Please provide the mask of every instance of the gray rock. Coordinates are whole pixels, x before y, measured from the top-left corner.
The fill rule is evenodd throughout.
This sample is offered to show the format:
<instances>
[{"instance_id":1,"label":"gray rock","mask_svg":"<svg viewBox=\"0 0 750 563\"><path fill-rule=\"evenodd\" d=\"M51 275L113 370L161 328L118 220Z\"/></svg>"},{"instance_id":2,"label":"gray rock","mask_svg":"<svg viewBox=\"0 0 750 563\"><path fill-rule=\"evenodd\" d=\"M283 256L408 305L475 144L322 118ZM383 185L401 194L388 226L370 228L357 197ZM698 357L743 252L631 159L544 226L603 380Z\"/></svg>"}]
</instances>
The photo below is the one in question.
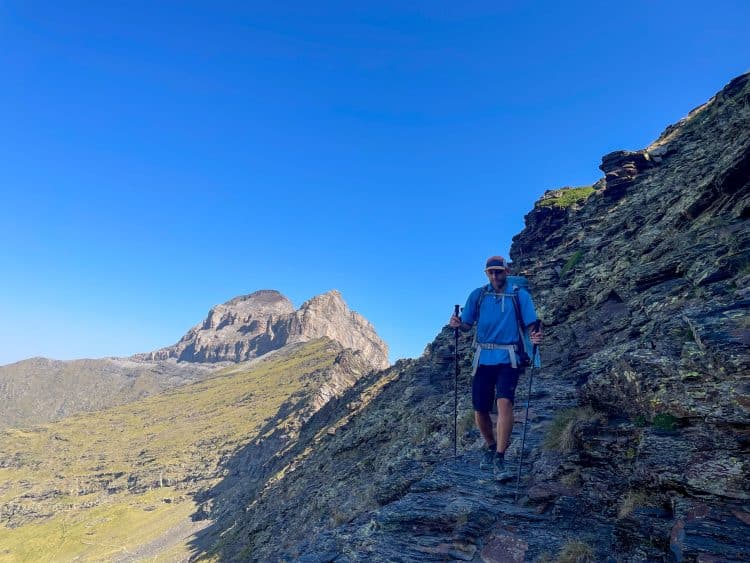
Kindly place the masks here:
<instances>
[{"instance_id":1,"label":"gray rock","mask_svg":"<svg viewBox=\"0 0 750 563\"><path fill-rule=\"evenodd\" d=\"M345 347L361 351L374 367L382 369L388 366L388 347L378 336L373 327L364 317L349 309L339 292L334 290L310 299L297 310L287 298L276 290L262 290L251 294L234 298L226 303L213 307L204 321L194 327L174 345L149 353L135 355L134 359L151 361L172 358L182 362L241 362L257 357L290 343L307 341L322 337L327 337L340 343Z\"/></svg>"}]
</instances>

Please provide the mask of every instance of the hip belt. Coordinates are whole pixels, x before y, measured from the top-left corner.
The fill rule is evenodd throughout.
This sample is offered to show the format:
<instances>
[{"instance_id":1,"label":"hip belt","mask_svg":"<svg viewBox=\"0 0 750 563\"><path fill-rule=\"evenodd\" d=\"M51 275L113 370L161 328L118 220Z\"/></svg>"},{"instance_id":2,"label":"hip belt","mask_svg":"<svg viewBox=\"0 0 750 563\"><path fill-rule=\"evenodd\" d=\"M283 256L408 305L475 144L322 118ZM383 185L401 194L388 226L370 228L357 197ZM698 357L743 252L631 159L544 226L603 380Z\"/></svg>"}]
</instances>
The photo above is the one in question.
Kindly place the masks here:
<instances>
[{"instance_id":1,"label":"hip belt","mask_svg":"<svg viewBox=\"0 0 750 563\"><path fill-rule=\"evenodd\" d=\"M515 344L480 343L476 343L474 355L472 377L474 376L478 368L480 355L482 350L504 350L508 352L510 359L512 368L518 368L518 364L516 348Z\"/></svg>"}]
</instances>

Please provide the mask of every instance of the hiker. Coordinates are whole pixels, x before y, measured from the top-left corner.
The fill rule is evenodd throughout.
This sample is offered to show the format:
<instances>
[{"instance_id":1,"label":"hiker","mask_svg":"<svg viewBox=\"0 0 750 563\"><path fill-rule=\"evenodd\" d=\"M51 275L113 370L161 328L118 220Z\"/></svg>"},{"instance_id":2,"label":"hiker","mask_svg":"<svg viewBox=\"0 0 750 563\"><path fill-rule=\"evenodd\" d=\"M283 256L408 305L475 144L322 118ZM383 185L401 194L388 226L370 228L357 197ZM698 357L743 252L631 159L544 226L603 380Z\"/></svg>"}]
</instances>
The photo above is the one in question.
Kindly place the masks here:
<instances>
[{"instance_id":1,"label":"hiker","mask_svg":"<svg viewBox=\"0 0 750 563\"><path fill-rule=\"evenodd\" d=\"M508 265L502 256L492 256L486 260L485 272L490 284L472 291L460 316L453 315L450 320L450 327L466 332L476 323L474 370L472 381L472 401L477 426L486 442L487 448L481 457L480 468L485 469L492 467L495 479L502 480L513 476L504 466L504 453L508 449L513 422L513 405L517 383L531 351L524 352L523 337L519 335L520 330L529 331L531 344L539 345L542 340L542 333L530 295L524 288L508 287ZM490 415L494 399L497 404L497 442L494 437Z\"/></svg>"}]
</instances>

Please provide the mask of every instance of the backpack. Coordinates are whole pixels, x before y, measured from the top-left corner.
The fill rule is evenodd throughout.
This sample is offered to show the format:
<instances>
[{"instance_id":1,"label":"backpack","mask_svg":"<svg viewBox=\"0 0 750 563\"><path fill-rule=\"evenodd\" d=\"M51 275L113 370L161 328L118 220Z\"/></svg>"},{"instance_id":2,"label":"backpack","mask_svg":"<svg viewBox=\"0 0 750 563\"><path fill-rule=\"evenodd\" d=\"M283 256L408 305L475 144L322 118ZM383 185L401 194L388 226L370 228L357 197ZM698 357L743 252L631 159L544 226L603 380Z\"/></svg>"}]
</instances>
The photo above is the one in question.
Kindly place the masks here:
<instances>
[{"instance_id":1,"label":"backpack","mask_svg":"<svg viewBox=\"0 0 750 563\"><path fill-rule=\"evenodd\" d=\"M530 335L523 325L518 294L521 288L528 290L528 279L522 276L507 276L506 281L506 288L511 288L511 292L504 294L510 297L513 304L519 335L516 347L519 366L522 370L532 365L535 367L541 367L539 354L532 344L530 339ZM475 312L475 321L478 326L479 321L481 304L485 296L493 292L490 284L482 286L477 302Z\"/></svg>"}]
</instances>

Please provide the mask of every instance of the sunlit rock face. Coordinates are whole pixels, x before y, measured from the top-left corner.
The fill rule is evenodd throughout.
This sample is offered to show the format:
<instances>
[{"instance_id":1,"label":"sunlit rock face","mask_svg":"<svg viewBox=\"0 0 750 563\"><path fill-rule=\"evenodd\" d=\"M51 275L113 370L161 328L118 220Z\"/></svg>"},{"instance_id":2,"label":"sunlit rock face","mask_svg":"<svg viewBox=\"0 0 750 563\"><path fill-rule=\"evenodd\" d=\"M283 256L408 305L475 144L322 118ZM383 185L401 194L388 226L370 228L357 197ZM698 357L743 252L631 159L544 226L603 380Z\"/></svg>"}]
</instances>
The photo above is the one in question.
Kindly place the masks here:
<instances>
[{"instance_id":1,"label":"sunlit rock face","mask_svg":"<svg viewBox=\"0 0 750 563\"><path fill-rule=\"evenodd\" d=\"M150 360L159 360L171 358L187 362L239 362L248 360L280 348L289 343L302 342L325 336L340 343L345 347L360 351L375 368L388 367L388 349L373 327L364 317L349 309L339 292L334 290L310 299L296 311L290 300L276 290L261 290L248 295L237 297L223 304L213 307L204 321L191 329L177 344L150 353L136 355L135 359Z\"/></svg>"},{"instance_id":2,"label":"sunlit rock face","mask_svg":"<svg viewBox=\"0 0 750 563\"><path fill-rule=\"evenodd\" d=\"M306 301L299 309L279 323L282 332L285 328L291 342L305 341L321 337L327 337L338 342L346 348L360 351L363 355L374 367L381 369L388 367L388 348L384 341L380 339L371 323L359 314L349 309L340 292L333 290Z\"/></svg>"}]
</instances>

